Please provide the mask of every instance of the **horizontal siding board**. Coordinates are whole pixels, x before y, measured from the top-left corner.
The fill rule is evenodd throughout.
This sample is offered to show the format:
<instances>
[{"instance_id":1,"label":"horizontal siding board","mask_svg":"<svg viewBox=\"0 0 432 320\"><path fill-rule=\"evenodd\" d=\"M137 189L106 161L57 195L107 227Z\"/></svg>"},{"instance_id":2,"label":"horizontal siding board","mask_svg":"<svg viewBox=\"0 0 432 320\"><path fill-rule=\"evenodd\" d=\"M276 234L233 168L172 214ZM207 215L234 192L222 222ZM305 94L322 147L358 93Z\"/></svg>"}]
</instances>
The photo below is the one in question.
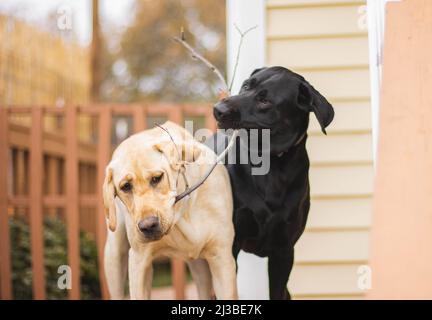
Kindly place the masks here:
<instances>
[{"instance_id":1,"label":"horizontal siding board","mask_svg":"<svg viewBox=\"0 0 432 320\"><path fill-rule=\"evenodd\" d=\"M311 206L307 223L307 229L321 229L330 228L328 229L339 228L341 229L346 228L368 228L371 224L371 217L372 197L366 198L329 199L313 199L311 202Z\"/></svg>"},{"instance_id":2,"label":"horizontal siding board","mask_svg":"<svg viewBox=\"0 0 432 320\"><path fill-rule=\"evenodd\" d=\"M351 265L327 265L323 266L307 265L300 265L294 266L290 279L289 286L290 292L294 295L318 295L322 294L326 295L359 294L365 293L357 285L358 278L357 270L361 264L353 264Z\"/></svg>"},{"instance_id":3,"label":"horizontal siding board","mask_svg":"<svg viewBox=\"0 0 432 320\"><path fill-rule=\"evenodd\" d=\"M336 99L368 98L370 97L369 76L369 72L367 68L363 69L341 70L315 71L304 71L294 70L303 75L305 79L309 81L315 88L329 100Z\"/></svg>"},{"instance_id":4,"label":"horizontal siding board","mask_svg":"<svg viewBox=\"0 0 432 320\"><path fill-rule=\"evenodd\" d=\"M332 196L336 195L347 196L371 194L373 190L373 169L372 164L368 165L352 165L330 166L311 166L310 173L311 195L314 196Z\"/></svg>"},{"instance_id":5,"label":"horizontal siding board","mask_svg":"<svg viewBox=\"0 0 432 320\"><path fill-rule=\"evenodd\" d=\"M347 34L354 34L363 33L366 31L359 27L359 22L364 12L357 3L352 3L352 5L334 6L287 8L275 8L269 7L267 11L267 31L269 37L292 36L328 35Z\"/></svg>"},{"instance_id":6,"label":"horizontal siding board","mask_svg":"<svg viewBox=\"0 0 432 320\"><path fill-rule=\"evenodd\" d=\"M326 262L331 263L343 261L360 262L366 261L368 257L368 231L364 230L359 231L351 231L305 232L299 240L295 247L295 260L297 264L303 263L317 263L321 264Z\"/></svg>"},{"instance_id":7,"label":"horizontal siding board","mask_svg":"<svg viewBox=\"0 0 432 320\"><path fill-rule=\"evenodd\" d=\"M338 102L332 104L335 111L335 116L327 131L330 134L336 132L359 132L357 131L367 132L371 132L371 111L369 102ZM312 113L310 119L309 132L313 134L321 134L321 130L318 122Z\"/></svg>"},{"instance_id":8,"label":"horizontal siding board","mask_svg":"<svg viewBox=\"0 0 432 320\"><path fill-rule=\"evenodd\" d=\"M358 134L323 135L325 134L317 135L313 135L308 138L307 145L308 154L312 163L356 162L371 162L373 158L372 151L372 137L370 133Z\"/></svg>"},{"instance_id":9,"label":"horizontal siding board","mask_svg":"<svg viewBox=\"0 0 432 320\"><path fill-rule=\"evenodd\" d=\"M267 44L268 50L267 56L270 65L284 65L294 69L299 68L312 68L354 66L368 66L368 39L366 35L361 37L325 39L291 39L269 40Z\"/></svg>"}]
</instances>

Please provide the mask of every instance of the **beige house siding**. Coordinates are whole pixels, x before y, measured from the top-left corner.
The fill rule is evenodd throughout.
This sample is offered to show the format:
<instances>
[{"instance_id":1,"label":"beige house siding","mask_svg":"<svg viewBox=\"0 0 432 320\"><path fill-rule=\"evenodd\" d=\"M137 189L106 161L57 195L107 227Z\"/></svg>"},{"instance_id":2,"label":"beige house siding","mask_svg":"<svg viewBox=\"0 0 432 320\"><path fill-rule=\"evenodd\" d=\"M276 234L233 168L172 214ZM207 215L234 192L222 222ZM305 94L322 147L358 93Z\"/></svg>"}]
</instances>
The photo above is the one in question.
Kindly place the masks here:
<instances>
[{"instance_id":1,"label":"beige house siding","mask_svg":"<svg viewBox=\"0 0 432 320\"><path fill-rule=\"evenodd\" d=\"M311 298L363 298L364 292L357 287L357 269L368 262L368 241L371 213L373 169L368 60L368 44L367 31L359 26L363 18L365 1L343 0L267 0L267 65L282 65L300 73L328 98L335 108L335 119L328 131L328 137L322 134L314 117L312 115L308 144L311 166L310 174L312 203L306 231L296 246L296 259L289 286L294 299Z\"/></svg>"}]
</instances>

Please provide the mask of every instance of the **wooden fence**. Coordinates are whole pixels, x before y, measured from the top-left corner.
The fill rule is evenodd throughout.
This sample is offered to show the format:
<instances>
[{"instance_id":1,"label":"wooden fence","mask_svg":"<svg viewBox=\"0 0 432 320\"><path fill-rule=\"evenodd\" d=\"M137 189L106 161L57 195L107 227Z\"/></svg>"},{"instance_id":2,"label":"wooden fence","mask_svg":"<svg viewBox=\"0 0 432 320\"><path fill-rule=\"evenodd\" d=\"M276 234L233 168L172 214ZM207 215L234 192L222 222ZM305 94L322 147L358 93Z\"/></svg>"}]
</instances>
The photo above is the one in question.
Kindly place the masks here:
<instances>
[{"instance_id":1,"label":"wooden fence","mask_svg":"<svg viewBox=\"0 0 432 320\"><path fill-rule=\"evenodd\" d=\"M59 208L63 210L67 228L67 247L68 263L72 271L72 287L68 294L70 299L80 299L80 260L79 237L80 227L94 231L98 250L98 261L102 298L107 299L108 295L103 268L103 251L106 235L106 225L101 193L105 167L109 161L113 147L112 132L115 117L122 116L131 117L133 125L133 132L138 132L152 125L150 118L166 119L181 124L188 117L201 117L205 126L210 129L216 129L211 107L204 105L99 105L80 107L0 107L0 299L13 299L12 289L11 250L9 220L19 208L26 208L29 217L33 284L33 299L46 299L46 291L44 267L43 219L45 213ZM96 137L95 143L81 142L78 138L77 128L78 118L83 115L94 117ZM185 298L185 270L184 263L174 259L172 263L172 276L176 299ZM54 116L63 119L63 131L54 134L44 131L44 116ZM15 123L11 120L17 115L31 117L31 126L27 127Z\"/></svg>"}]
</instances>

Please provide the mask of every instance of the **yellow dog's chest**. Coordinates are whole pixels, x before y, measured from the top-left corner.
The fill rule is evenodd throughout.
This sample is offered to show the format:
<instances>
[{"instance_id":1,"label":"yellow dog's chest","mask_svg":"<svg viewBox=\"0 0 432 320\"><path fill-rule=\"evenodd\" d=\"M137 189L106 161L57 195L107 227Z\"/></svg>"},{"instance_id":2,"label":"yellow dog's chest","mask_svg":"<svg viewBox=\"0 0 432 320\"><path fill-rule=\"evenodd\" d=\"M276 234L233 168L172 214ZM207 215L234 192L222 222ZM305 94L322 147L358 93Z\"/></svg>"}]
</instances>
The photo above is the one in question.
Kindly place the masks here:
<instances>
[{"instance_id":1,"label":"yellow dog's chest","mask_svg":"<svg viewBox=\"0 0 432 320\"><path fill-rule=\"evenodd\" d=\"M195 259L200 258L203 250L206 245L206 239L203 230L199 230L193 225L182 220L180 220L172 230L162 240L163 242L158 249L159 253L166 256L182 258L183 259Z\"/></svg>"}]
</instances>

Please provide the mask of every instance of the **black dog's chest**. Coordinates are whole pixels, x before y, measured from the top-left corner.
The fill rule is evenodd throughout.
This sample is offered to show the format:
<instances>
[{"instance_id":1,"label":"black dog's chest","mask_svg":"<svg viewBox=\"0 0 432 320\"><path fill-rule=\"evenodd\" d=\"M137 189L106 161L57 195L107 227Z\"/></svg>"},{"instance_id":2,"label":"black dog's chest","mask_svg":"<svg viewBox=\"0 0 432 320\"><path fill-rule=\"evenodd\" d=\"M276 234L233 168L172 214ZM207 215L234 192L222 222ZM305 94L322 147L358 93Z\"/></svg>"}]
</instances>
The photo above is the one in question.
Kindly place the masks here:
<instances>
[{"instance_id":1,"label":"black dog's chest","mask_svg":"<svg viewBox=\"0 0 432 320\"><path fill-rule=\"evenodd\" d=\"M275 248L280 248L293 245L303 230L309 208L309 187L307 175L307 169L299 171L293 171L280 159L271 162L270 171L265 175L252 175L250 165L227 165L233 187L234 203L234 222L236 231L235 242L243 250L262 256L266 256Z\"/></svg>"},{"instance_id":2,"label":"black dog's chest","mask_svg":"<svg viewBox=\"0 0 432 320\"><path fill-rule=\"evenodd\" d=\"M287 180L284 175L280 172L274 172L270 171L268 175L263 175L251 176L253 186L256 191L258 195L267 206L274 211L283 210L285 206L283 205L286 200L286 190L287 192L286 184Z\"/></svg>"}]
</instances>

